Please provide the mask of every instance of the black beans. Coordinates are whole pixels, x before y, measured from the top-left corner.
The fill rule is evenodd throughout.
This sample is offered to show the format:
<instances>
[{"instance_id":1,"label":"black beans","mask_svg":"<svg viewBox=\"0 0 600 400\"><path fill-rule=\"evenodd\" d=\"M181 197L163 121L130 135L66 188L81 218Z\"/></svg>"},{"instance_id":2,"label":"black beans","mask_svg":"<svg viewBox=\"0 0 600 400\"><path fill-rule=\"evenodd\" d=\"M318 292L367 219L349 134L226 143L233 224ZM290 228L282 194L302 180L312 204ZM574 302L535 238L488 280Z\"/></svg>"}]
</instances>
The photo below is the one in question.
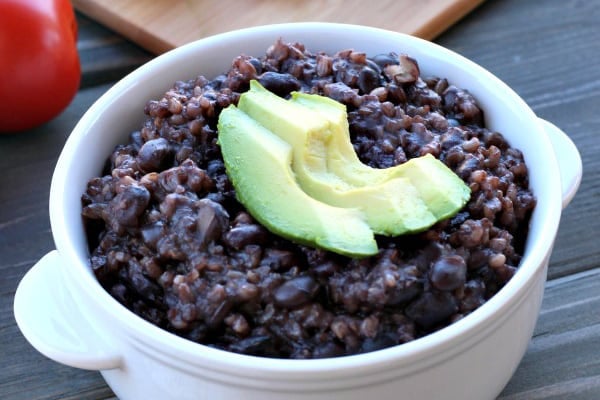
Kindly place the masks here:
<instances>
[{"instance_id":1,"label":"black beans","mask_svg":"<svg viewBox=\"0 0 600 400\"><path fill-rule=\"evenodd\" d=\"M109 204L109 210L106 216L112 229L118 232L122 232L124 228L137 227L139 222L139 218L144 211L148 204L150 199L150 194L144 187L136 184L132 184L125 187Z\"/></svg>"},{"instance_id":2,"label":"black beans","mask_svg":"<svg viewBox=\"0 0 600 400\"><path fill-rule=\"evenodd\" d=\"M370 57L363 52L347 49L334 54L311 53L302 44L277 41L261 58L245 55L235 57L229 70L211 80L201 76L189 81L178 81L160 98L147 101L145 122L109 155L101 177L91 178L82 197L82 214L88 234L91 268L108 292L131 311L162 328L187 339L229 351L267 357L294 358L334 357L378 350L410 341L431 333L471 313L493 296L516 272L525 243L529 218L535 206L535 197L528 188L528 171L521 152L511 147L501 133L486 129L477 100L466 90L436 76L423 77L416 60L393 52ZM458 214L421 233L396 237L378 237L380 254L366 259L351 259L288 241L261 227L237 200L235 190L227 176L218 143L217 120L222 109L237 102L251 79L257 79L266 87L284 98L296 90L327 96L347 106L351 141L361 161L375 168L388 168L428 153L440 159L470 186L472 198Z\"/></svg>"},{"instance_id":3,"label":"black beans","mask_svg":"<svg viewBox=\"0 0 600 400\"><path fill-rule=\"evenodd\" d=\"M298 265L297 255L291 251L287 250L267 248L265 251L261 264L269 267L272 271L282 272L287 271L294 266Z\"/></svg>"},{"instance_id":4,"label":"black beans","mask_svg":"<svg viewBox=\"0 0 600 400\"><path fill-rule=\"evenodd\" d=\"M466 264L463 258L457 255L453 255L440 258L432 265L431 269L430 278L433 285L437 290L450 291L460 288L464 285L466 278Z\"/></svg>"},{"instance_id":5,"label":"black beans","mask_svg":"<svg viewBox=\"0 0 600 400\"><path fill-rule=\"evenodd\" d=\"M225 234L223 238L225 243L235 249L239 250L249 244L262 244L266 238L266 230L257 224L250 224L248 225L242 225L234 227Z\"/></svg>"},{"instance_id":6,"label":"black beans","mask_svg":"<svg viewBox=\"0 0 600 400\"><path fill-rule=\"evenodd\" d=\"M284 283L275 290L274 297L275 304L282 307L291 308L305 304L311 300L315 296L319 289L319 286L313 278L309 276L300 276Z\"/></svg>"},{"instance_id":7,"label":"black beans","mask_svg":"<svg viewBox=\"0 0 600 400\"><path fill-rule=\"evenodd\" d=\"M173 156L168 141L163 138L158 138L156 139L150 140L143 144L138 153L136 161L141 169L146 172L157 171L161 171L171 166L171 161L169 158Z\"/></svg>"},{"instance_id":8,"label":"black beans","mask_svg":"<svg viewBox=\"0 0 600 400\"><path fill-rule=\"evenodd\" d=\"M162 291L156 283L148 278L143 274L141 266L135 261L131 260L128 265L128 278L134 291L143 299L147 302L152 303L156 303L160 301L162 296Z\"/></svg>"},{"instance_id":9,"label":"black beans","mask_svg":"<svg viewBox=\"0 0 600 400\"><path fill-rule=\"evenodd\" d=\"M458 311L458 307L456 299L449 292L425 292L417 299L408 305L406 312L407 316L415 321L419 325L427 329L432 327L440 323L449 318Z\"/></svg>"},{"instance_id":10,"label":"black beans","mask_svg":"<svg viewBox=\"0 0 600 400\"><path fill-rule=\"evenodd\" d=\"M368 67L364 67L359 74L358 82L358 86L362 93L368 94L369 93L376 88L380 86L380 75L373 69Z\"/></svg>"},{"instance_id":11,"label":"black beans","mask_svg":"<svg viewBox=\"0 0 600 400\"><path fill-rule=\"evenodd\" d=\"M464 124L481 124L483 120L483 114L478 106L476 101L472 95L467 91L451 85L443 92L443 99L444 107L452 117Z\"/></svg>"},{"instance_id":12,"label":"black beans","mask_svg":"<svg viewBox=\"0 0 600 400\"><path fill-rule=\"evenodd\" d=\"M258 77L258 81L267 89L272 92L282 97L288 96L292 91L296 91L300 89L301 85L299 81L294 77L288 74L283 74L275 72L270 71L264 73Z\"/></svg>"},{"instance_id":13,"label":"black beans","mask_svg":"<svg viewBox=\"0 0 600 400\"><path fill-rule=\"evenodd\" d=\"M382 69L389 65L395 65L399 63L398 55L394 53L389 53L385 54L379 54L374 56L371 60Z\"/></svg>"},{"instance_id":14,"label":"black beans","mask_svg":"<svg viewBox=\"0 0 600 400\"><path fill-rule=\"evenodd\" d=\"M198 208L197 231L202 237L202 242L207 243L214 241L220 238L222 234L226 231L229 225L229 216L226 210L219 204L213 201L206 199L202 199L198 201Z\"/></svg>"},{"instance_id":15,"label":"black beans","mask_svg":"<svg viewBox=\"0 0 600 400\"><path fill-rule=\"evenodd\" d=\"M248 60L248 61L254 68L254 69L257 74L261 74L262 72L262 65L261 61L256 58L253 57Z\"/></svg>"}]
</instances>

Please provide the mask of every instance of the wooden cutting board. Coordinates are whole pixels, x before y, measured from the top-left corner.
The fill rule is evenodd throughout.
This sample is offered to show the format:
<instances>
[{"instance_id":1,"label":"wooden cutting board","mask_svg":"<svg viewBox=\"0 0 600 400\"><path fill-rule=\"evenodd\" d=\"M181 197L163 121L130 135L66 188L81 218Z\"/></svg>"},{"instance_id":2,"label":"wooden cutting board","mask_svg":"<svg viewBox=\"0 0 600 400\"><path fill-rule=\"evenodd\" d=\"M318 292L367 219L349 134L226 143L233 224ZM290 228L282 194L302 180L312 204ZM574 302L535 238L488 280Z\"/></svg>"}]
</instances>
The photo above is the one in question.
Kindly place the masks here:
<instances>
[{"instance_id":1,"label":"wooden cutting board","mask_svg":"<svg viewBox=\"0 0 600 400\"><path fill-rule=\"evenodd\" d=\"M283 22L316 21L336 22L368 25L411 34L431 40L480 4L484 0L221 0L217 1L209 0L72 0L74 7L79 11L103 24L152 52L158 54L200 38L240 28Z\"/></svg>"}]
</instances>

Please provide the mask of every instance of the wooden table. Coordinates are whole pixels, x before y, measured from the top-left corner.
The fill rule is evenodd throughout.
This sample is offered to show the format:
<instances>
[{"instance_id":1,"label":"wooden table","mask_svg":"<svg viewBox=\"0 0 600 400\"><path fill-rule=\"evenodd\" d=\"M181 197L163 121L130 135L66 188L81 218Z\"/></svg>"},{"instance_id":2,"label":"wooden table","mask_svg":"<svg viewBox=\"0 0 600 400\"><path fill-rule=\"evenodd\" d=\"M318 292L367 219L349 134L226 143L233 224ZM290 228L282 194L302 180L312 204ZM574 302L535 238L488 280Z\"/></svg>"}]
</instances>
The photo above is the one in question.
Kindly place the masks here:
<instances>
[{"instance_id":1,"label":"wooden table","mask_svg":"<svg viewBox=\"0 0 600 400\"><path fill-rule=\"evenodd\" d=\"M553 122L569 134L580 150L584 166L584 176L579 192L563 215L550 267L544 302L533 339L519 368L499 399L600 399L600 211L600 5L598 1L560 0L523 1L519 0L489 0L435 41L480 63L511 85L531 106L538 115ZM41 356L24 340L15 323L12 308L15 289L22 276L42 255L54 248L48 218L48 195L51 175L59 153L70 131L87 108L117 80L135 67L152 58L150 54L86 18L78 15L80 32L79 45L83 68L82 88L69 108L55 120L39 128L17 135L0 137L0 324L0 400L74 399L81 400L115 399L99 373L65 367Z\"/></svg>"}]
</instances>

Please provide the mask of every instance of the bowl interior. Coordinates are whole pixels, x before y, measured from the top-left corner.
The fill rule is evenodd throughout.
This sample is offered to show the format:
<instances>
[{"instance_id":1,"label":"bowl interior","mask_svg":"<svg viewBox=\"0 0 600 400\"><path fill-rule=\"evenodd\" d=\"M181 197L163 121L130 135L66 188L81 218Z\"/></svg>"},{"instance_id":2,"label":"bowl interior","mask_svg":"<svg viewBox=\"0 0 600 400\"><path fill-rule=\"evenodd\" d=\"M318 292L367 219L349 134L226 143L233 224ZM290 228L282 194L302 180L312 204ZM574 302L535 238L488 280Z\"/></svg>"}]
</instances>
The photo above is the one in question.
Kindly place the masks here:
<instances>
[{"instance_id":1,"label":"bowl interior","mask_svg":"<svg viewBox=\"0 0 600 400\"><path fill-rule=\"evenodd\" d=\"M301 42L312 52L323 51L331 53L348 48L364 51L369 55L391 52L406 53L418 61L423 76L434 75L445 77L452 83L468 90L477 98L485 112L487 126L502 133L513 146L523 151L530 171L530 183L538 202L532 221L526 253L520 270L504 289L471 316L429 336L425 342L421 339L399 347L405 347L407 352L453 335L458 335L472 324L468 318L483 320L492 316L497 308L529 280L548 254L557 228L560 215L560 186L551 184L547 176L559 176L552 148L534 114L514 92L488 72L462 57L436 45L413 37L372 28L320 23L305 23L267 26L238 31L207 38L175 50L158 57L123 79L98 100L83 117L69 138L61 155L53 178L50 203L52 228L58 250L73 264L66 267L73 270L94 295L107 303L106 307L122 308L97 283L88 266L88 251L80 214L81 208L80 197L89 178L99 175L106 158L116 144L124 142L130 132L140 128L144 118L143 109L147 100L159 98L177 80L192 79L201 74L211 78L229 68L234 57L242 53L260 57L279 38L289 42ZM130 313L124 309L115 313Z\"/></svg>"}]
</instances>

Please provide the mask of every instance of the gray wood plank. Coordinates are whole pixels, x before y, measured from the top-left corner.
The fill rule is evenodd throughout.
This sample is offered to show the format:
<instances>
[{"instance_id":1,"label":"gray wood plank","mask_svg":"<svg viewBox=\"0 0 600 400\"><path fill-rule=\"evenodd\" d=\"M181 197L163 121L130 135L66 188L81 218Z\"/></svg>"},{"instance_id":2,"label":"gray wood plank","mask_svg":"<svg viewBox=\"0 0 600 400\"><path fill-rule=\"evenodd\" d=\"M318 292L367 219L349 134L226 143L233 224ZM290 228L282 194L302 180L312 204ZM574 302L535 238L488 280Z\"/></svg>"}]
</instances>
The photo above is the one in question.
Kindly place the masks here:
<instances>
[{"instance_id":1,"label":"gray wood plank","mask_svg":"<svg viewBox=\"0 0 600 400\"><path fill-rule=\"evenodd\" d=\"M575 143L581 153L584 171L581 187L576 197L563 214L549 273L550 279L600 266L600 254L597 248L597 236L600 231L600 160L597 156L600 150L598 135L600 131L600 116L598 112L600 101L600 7L599 1L553 0L528 1L510 0L488 0L474 12L440 37L437 42L466 56L489 70L503 80L522 96L539 116L554 123L565 131Z\"/></svg>"},{"instance_id":2,"label":"gray wood plank","mask_svg":"<svg viewBox=\"0 0 600 400\"><path fill-rule=\"evenodd\" d=\"M113 394L97 372L84 371L60 365L37 353L25 339L17 328L12 309L14 293L18 283L26 271L42 256L54 247L49 225L48 210L49 183L54 166L64 142L77 121L84 112L109 86L104 85L80 91L65 113L42 127L23 134L11 136L0 136L0 168L3 172L3 179L0 185L0 356L2 363L0 370L0 398L4 400L13 399L31 400L36 399L81 399L92 400L109 398ZM37 149L33 155L31 149Z\"/></svg>"},{"instance_id":3,"label":"gray wood plank","mask_svg":"<svg viewBox=\"0 0 600 400\"><path fill-rule=\"evenodd\" d=\"M85 88L117 80L154 57L154 55L111 31L81 14L77 12L78 32L78 49L82 71L81 87Z\"/></svg>"},{"instance_id":4,"label":"gray wood plank","mask_svg":"<svg viewBox=\"0 0 600 400\"><path fill-rule=\"evenodd\" d=\"M592 270L550 281L546 286L543 305L532 340L525 356L509 384L502 393L501 400L560 399L600 399L600 359L597 354L600 347L600 267Z\"/></svg>"}]
</instances>

